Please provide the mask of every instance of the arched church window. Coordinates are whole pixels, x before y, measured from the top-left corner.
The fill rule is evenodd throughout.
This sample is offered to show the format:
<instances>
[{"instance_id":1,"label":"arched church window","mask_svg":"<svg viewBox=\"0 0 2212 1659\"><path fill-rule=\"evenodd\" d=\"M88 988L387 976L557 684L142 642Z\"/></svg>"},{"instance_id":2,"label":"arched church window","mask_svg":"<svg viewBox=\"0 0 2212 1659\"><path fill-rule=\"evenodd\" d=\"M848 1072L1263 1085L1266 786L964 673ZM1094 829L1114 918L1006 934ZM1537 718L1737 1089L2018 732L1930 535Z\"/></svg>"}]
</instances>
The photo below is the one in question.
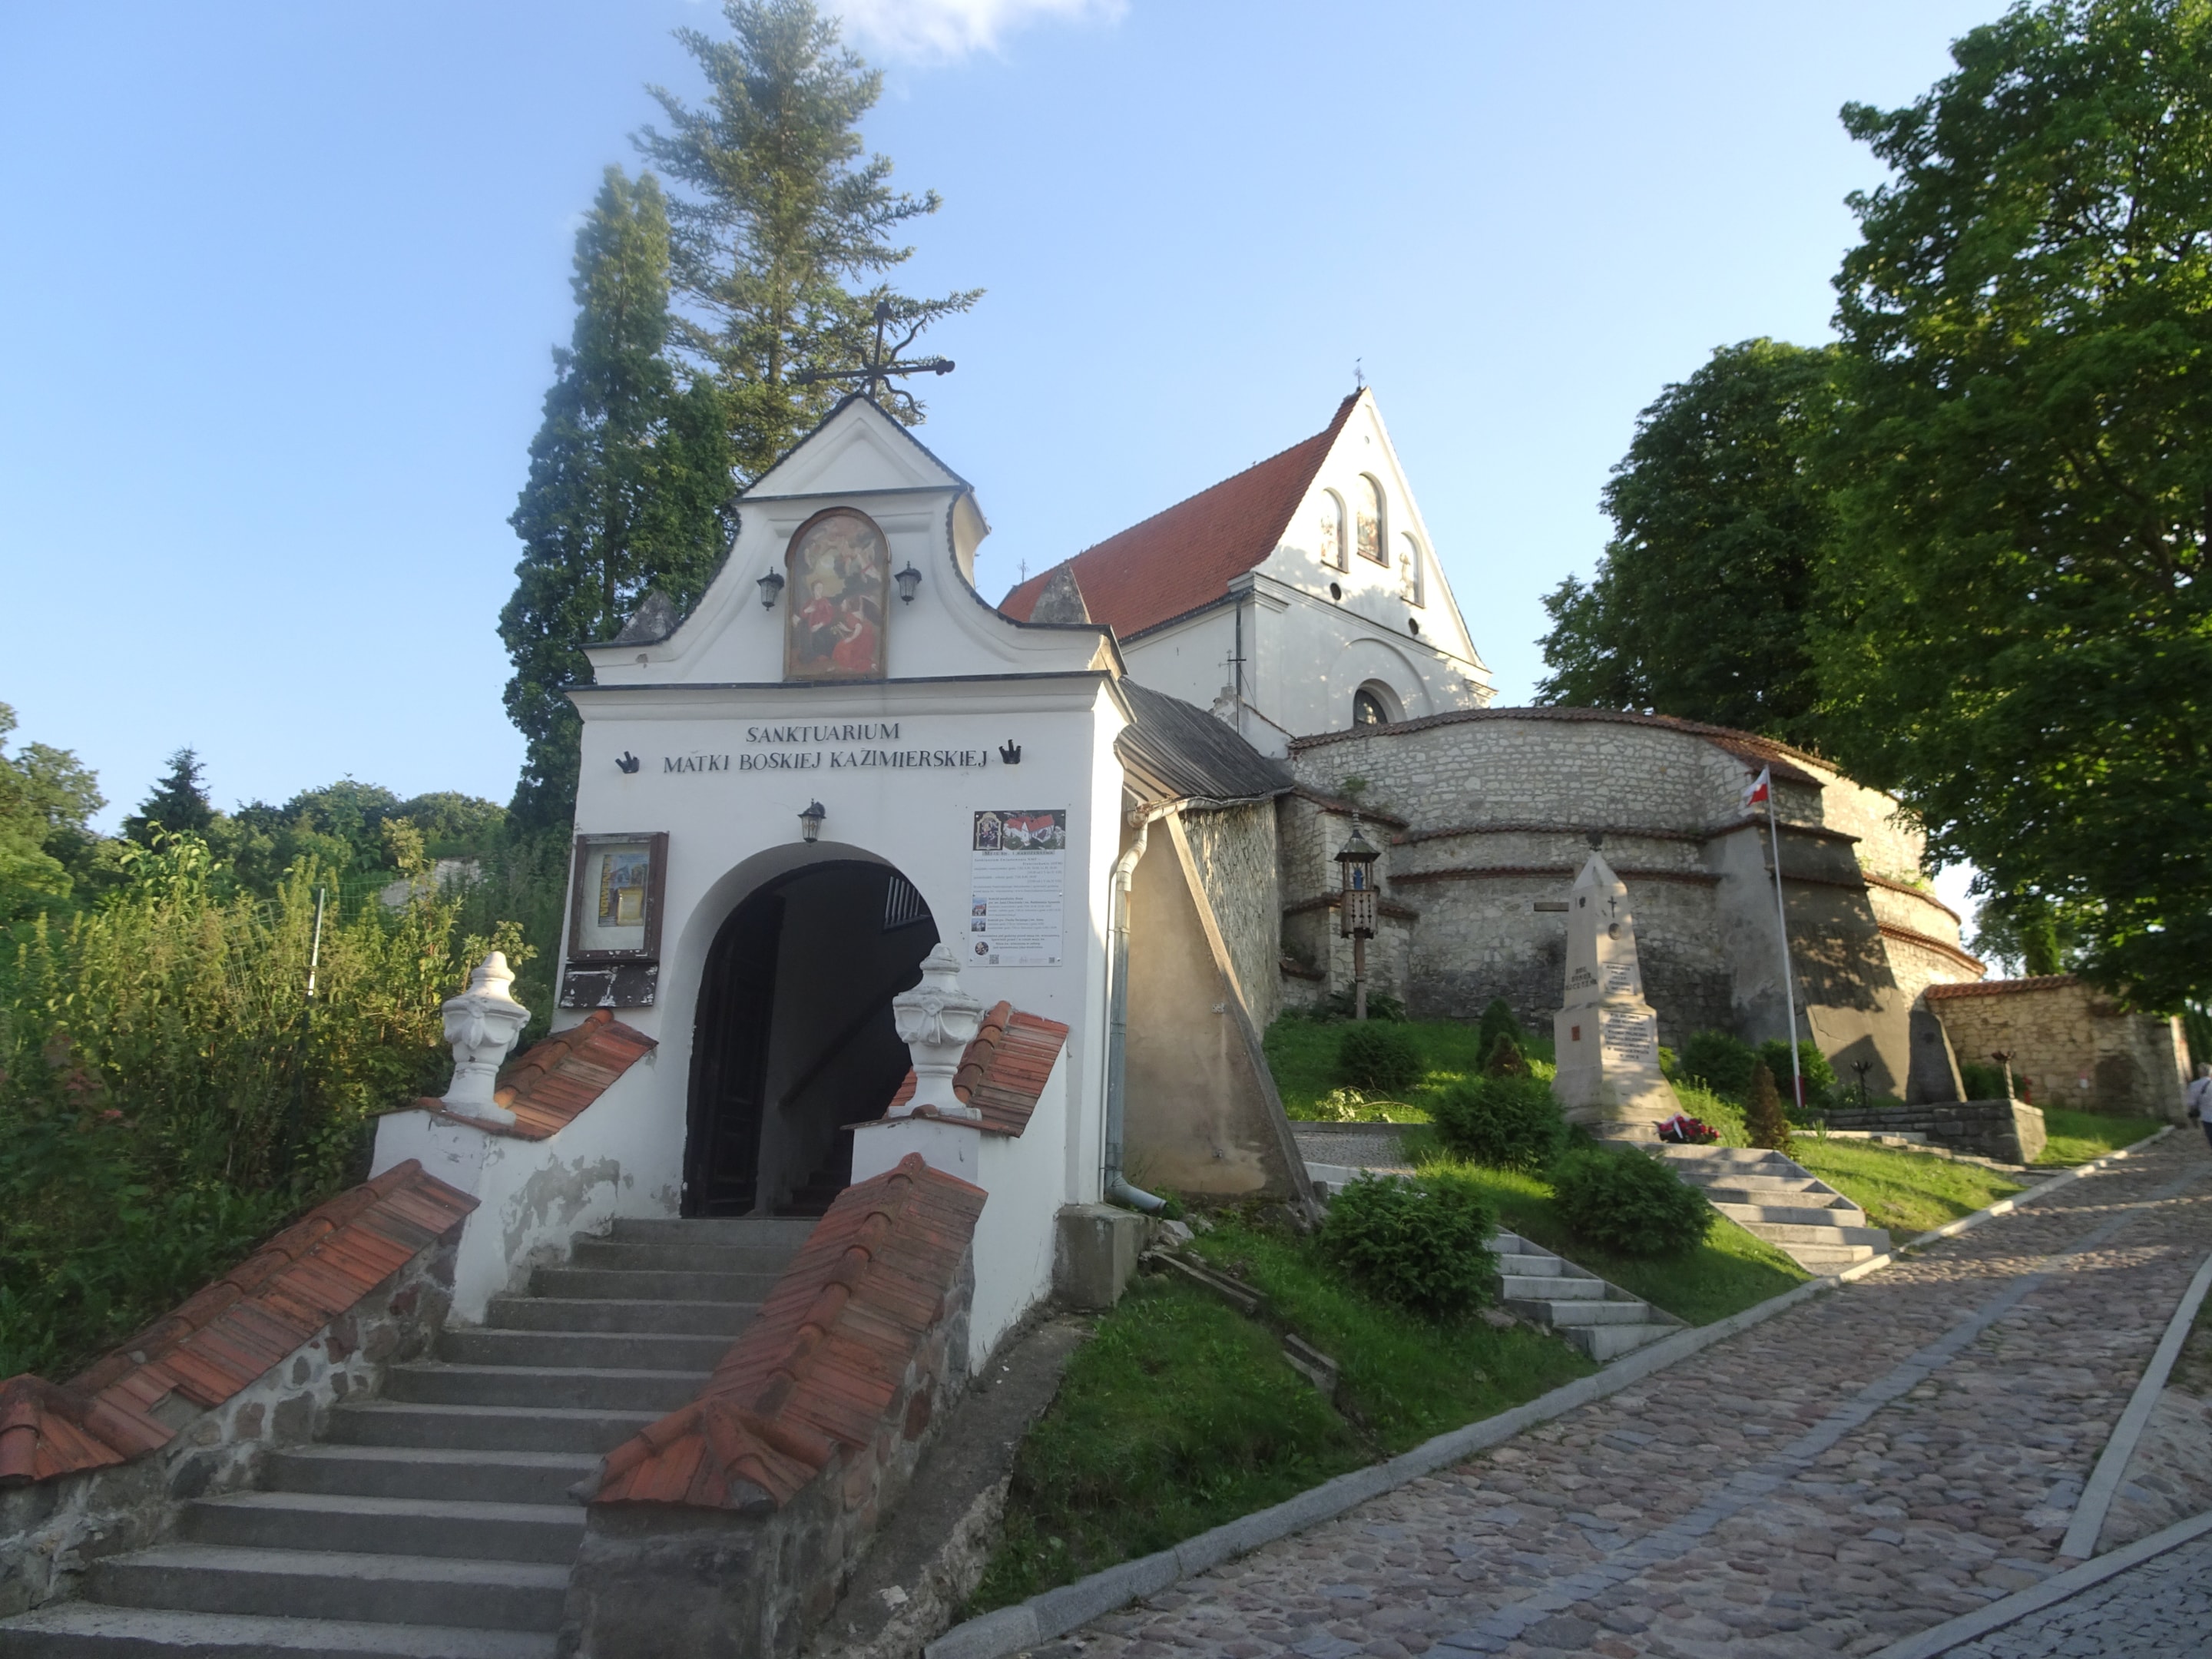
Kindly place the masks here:
<instances>
[{"instance_id":1,"label":"arched church window","mask_svg":"<svg viewBox=\"0 0 2212 1659\"><path fill-rule=\"evenodd\" d=\"M1395 700L1388 689L1374 683L1361 685L1355 692L1352 709L1354 727L1373 726L1389 723L1396 718L1395 711Z\"/></svg>"},{"instance_id":2,"label":"arched church window","mask_svg":"<svg viewBox=\"0 0 2212 1659\"><path fill-rule=\"evenodd\" d=\"M1320 528L1320 559L1324 567L1341 571L1346 569L1348 544L1344 501L1334 490L1324 491Z\"/></svg>"},{"instance_id":3,"label":"arched church window","mask_svg":"<svg viewBox=\"0 0 2212 1659\"><path fill-rule=\"evenodd\" d=\"M1364 558L1387 565L1389 561L1382 540L1382 500L1380 487L1373 477L1362 474L1358 486L1356 517L1357 550Z\"/></svg>"},{"instance_id":4,"label":"arched church window","mask_svg":"<svg viewBox=\"0 0 2212 1659\"><path fill-rule=\"evenodd\" d=\"M1424 562L1419 544L1411 533L1405 533L1400 538L1400 590L1401 599L1418 607L1425 605Z\"/></svg>"},{"instance_id":5,"label":"arched church window","mask_svg":"<svg viewBox=\"0 0 2212 1659\"><path fill-rule=\"evenodd\" d=\"M885 672L884 629L888 598L889 558L886 539L873 521L853 508L831 508L808 520L792 538L787 555L787 592L785 678L805 681L882 678Z\"/></svg>"}]
</instances>

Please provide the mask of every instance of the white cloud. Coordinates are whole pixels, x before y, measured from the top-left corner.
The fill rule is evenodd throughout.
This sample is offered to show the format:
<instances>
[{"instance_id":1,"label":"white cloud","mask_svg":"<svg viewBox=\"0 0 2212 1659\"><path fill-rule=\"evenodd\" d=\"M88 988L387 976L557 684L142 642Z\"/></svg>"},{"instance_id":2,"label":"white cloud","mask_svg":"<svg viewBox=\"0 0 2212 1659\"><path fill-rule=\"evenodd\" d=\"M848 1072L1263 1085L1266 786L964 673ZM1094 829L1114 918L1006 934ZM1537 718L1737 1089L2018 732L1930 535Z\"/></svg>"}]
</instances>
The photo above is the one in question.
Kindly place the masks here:
<instances>
[{"instance_id":1,"label":"white cloud","mask_svg":"<svg viewBox=\"0 0 2212 1659\"><path fill-rule=\"evenodd\" d=\"M1127 0L837 0L834 6L854 41L885 56L927 61L947 61L980 51L995 51L1004 36L1036 21L1117 21L1126 11Z\"/></svg>"}]
</instances>

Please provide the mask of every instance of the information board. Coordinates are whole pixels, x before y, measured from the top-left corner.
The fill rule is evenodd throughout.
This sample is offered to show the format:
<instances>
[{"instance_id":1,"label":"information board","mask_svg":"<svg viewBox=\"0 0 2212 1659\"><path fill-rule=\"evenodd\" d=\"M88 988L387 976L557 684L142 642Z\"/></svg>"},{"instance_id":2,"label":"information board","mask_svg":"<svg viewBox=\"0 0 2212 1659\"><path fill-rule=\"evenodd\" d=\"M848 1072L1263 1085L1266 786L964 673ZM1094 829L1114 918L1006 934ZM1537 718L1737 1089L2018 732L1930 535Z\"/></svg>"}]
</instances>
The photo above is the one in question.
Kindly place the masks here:
<instances>
[{"instance_id":1,"label":"information board","mask_svg":"<svg viewBox=\"0 0 2212 1659\"><path fill-rule=\"evenodd\" d=\"M971 903L969 939L963 959L981 966L1053 966L1062 961L1067 810L1064 809L980 811L973 814L971 848Z\"/></svg>"}]
</instances>

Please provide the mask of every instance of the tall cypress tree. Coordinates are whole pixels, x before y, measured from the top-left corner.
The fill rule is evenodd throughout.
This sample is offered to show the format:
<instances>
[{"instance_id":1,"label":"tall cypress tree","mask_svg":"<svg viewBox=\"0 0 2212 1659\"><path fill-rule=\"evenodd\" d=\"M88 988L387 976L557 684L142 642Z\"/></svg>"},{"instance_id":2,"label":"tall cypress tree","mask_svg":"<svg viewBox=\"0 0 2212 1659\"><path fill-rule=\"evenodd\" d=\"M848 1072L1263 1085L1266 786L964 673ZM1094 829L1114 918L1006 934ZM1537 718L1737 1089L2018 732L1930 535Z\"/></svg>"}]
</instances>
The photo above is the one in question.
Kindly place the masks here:
<instances>
[{"instance_id":1,"label":"tall cypress tree","mask_svg":"<svg viewBox=\"0 0 2212 1659\"><path fill-rule=\"evenodd\" d=\"M724 410L711 382L681 389L664 349L669 337L669 228L663 196L650 173L633 181L611 166L589 218L577 235L573 287L579 309L570 346L554 351L556 374L531 453L529 479L510 521L526 547L499 626L515 671L504 692L507 711L529 743L511 815L524 831L565 827L574 815L580 722L565 692L591 678L580 645L612 637L648 589L663 592L682 612L704 592L726 539L724 510L732 492Z\"/></svg>"},{"instance_id":2,"label":"tall cypress tree","mask_svg":"<svg viewBox=\"0 0 2212 1659\"><path fill-rule=\"evenodd\" d=\"M980 289L921 301L894 291L882 277L914 252L887 239L908 221L936 212L939 198L892 191L889 158L866 155L854 126L881 95L882 76L841 44L839 25L808 0L724 0L732 38L723 41L688 27L676 33L708 80L708 100L696 110L665 88L648 88L668 117L669 132L647 126L635 138L641 151L691 194L672 202L674 280L700 316L678 319L681 346L720 380L739 471L756 478L829 409L839 388L794 379L805 371L851 368L872 338L877 306L886 307L902 346L938 318L971 307ZM921 420L921 404L902 390L884 398L890 412L911 424Z\"/></svg>"}]
</instances>

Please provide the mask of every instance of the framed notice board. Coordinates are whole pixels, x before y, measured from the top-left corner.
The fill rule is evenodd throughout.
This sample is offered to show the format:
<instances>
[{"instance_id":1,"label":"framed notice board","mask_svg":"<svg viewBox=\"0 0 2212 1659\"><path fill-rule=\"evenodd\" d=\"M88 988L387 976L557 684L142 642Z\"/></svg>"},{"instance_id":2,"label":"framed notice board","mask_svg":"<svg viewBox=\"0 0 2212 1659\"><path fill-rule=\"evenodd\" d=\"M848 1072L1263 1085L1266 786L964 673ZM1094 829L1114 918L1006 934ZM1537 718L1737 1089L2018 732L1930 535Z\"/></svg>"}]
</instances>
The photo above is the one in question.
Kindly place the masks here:
<instances>
[{"instance_id":1,"label":"framed notice board","mask_svg":"<svg viewBox=\"0 0 2212 1659\"><path fill-rule=\"evenodd\" d=\"M579 835L575 839L568 957L570 963L613 964L657 962L659 953L668 836L665 831L635 834Z\"/></svg>"}]
</instances>

